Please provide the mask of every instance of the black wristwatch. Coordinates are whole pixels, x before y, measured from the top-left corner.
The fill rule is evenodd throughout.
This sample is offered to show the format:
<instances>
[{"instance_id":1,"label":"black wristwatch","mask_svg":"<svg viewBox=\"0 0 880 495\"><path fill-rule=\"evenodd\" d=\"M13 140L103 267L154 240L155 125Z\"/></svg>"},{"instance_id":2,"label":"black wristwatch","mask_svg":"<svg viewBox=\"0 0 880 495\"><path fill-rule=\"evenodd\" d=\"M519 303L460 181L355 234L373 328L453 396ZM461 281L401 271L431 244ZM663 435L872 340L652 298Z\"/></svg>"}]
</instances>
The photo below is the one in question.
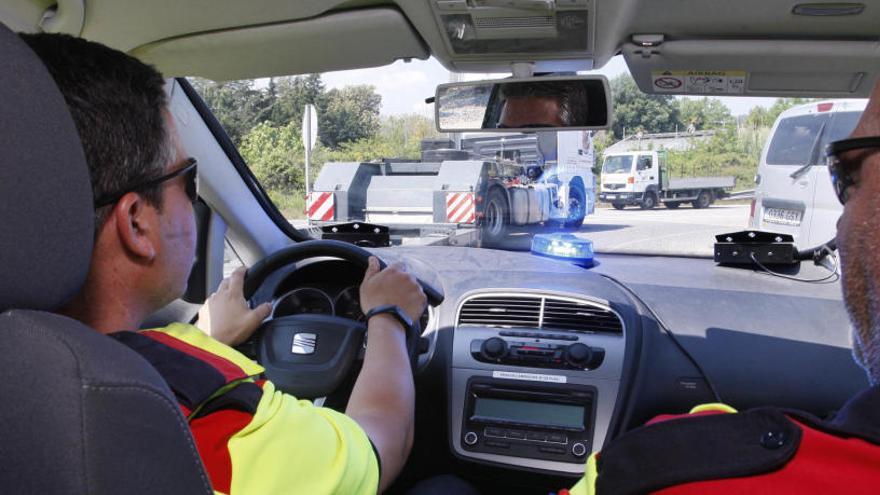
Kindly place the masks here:
<instances>
[{"instance_id":1,"label":"black wristwatch","mask_svg":"<svg viewBox=\"0 0 880 495\"><path fill-rule=\"evenodd\" d=\"M404 311L399 306L393 305L381 305L376 307L375 307L367 312L364 317L364 321L368 322L371 317L381 314L388 314L395 318L403 326L406 333L408 335L414 331L414 326L412 321Z\"/></svg>"}]
</instances>

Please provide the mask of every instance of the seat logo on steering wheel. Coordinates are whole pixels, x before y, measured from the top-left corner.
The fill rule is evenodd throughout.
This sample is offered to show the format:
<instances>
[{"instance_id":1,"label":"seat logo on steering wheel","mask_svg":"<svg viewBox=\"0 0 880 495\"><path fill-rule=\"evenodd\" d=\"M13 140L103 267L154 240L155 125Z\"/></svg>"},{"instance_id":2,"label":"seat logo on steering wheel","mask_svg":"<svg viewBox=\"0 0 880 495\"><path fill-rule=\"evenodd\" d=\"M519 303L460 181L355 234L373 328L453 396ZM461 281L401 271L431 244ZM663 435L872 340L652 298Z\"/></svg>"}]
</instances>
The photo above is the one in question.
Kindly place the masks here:
<instances>
[{"instance_id":1,"label":"seat logo on steering wheel","mask_svg":"<svg viewBox=\"0 0 880 495\"><path fill-rule=\"evenodd\" d=\"M299 333L294 335L291 351L293 354L304 355L314 354L315 353L317 336L313 333Z\"/></svg>"}]
</instances>

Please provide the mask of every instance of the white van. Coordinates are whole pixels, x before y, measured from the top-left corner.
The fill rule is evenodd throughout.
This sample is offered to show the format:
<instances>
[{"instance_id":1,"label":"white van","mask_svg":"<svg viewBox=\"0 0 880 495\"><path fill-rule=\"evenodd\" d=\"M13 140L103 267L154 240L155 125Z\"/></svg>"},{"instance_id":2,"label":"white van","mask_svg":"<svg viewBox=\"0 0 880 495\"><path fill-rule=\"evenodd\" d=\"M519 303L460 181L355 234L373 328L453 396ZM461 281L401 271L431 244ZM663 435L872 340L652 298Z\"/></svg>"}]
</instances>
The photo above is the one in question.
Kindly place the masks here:
<instances>
[{"instance_id":1,"label":"white van","mask_svg":"<svg viewBox=\"0 0 880 495\"><path fill-rule=\"evenodd\" d=\"M762 154L756 177L755 197L752 202L749 224L752 229L790 234L794 236L796 245L803 249L824 243L836 236L836 222L843 210L832 188L825 160L825 147L829 142L846 138L853 130L867 103L866 99L840 99L815 102L794 107L780 114L772 129Z\"/></svg>"}]
</instances>

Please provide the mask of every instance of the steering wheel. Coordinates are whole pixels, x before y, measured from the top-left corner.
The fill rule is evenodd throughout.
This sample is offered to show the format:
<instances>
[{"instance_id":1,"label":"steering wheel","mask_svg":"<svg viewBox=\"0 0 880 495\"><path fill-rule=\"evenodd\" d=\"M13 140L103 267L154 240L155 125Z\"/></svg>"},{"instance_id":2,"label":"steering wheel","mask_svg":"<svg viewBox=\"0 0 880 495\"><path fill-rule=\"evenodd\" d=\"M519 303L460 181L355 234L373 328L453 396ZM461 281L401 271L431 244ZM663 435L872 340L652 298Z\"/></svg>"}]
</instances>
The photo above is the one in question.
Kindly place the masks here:
<instances>
[{"instance_id":1,"label":"steering wheel","mask_svg":"<svg viewBox=\"0 0 880 495\"><path fill-rule=\"evenodd\" d=\"M335 390L349 374L366 334L366 324L333 315L301 314L268 319L255 334L257 359L265 369L266 376L281 390L301 398L314 398L327 396ZM272 273L292 263L315 257L334 257L351 262L365 271L372 253L355 245L333 240L312 240L291 245L271 254L248 269L245 277L243 290L245 299L250 300L256 291ZM421 332L418 327L419 315L413 315L414 328L408 330L406 339L408 352L413 370L418 360L418 343ZM431 307L439 305L444 299L443 293L422 280L418 280ZM380 269L388 265L380 259Z\"/></svg>"}]
</instances>

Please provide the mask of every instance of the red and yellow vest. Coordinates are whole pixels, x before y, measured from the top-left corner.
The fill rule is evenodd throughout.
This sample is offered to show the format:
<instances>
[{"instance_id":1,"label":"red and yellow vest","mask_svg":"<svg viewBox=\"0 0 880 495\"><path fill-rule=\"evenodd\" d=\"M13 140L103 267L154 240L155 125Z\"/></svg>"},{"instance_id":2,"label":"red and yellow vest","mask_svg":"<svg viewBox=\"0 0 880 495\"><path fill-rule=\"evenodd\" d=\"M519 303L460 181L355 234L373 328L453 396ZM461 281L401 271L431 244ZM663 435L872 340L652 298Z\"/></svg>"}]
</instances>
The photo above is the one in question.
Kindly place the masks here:
<instances>
[{"instance_id":1,"label":"red and yellow vest","mask_svg":"<svg viewBox=\"0 0 880 495\"><path fill-rule=\"evenodd\" d=\"M306 493L313 494L375 494L379 479L379 463L372 445L363 430L352 419L331 409L316 407L309 401L300 400L276 390L271 382L259 379L263 368L237 351L213 339L191 325L173 324L165 328L138 332L118 332L111 336L143 356L163 377L176 397L189 426L216 494Z\"/></svg>"},{"instance_id":2,"label":"red and yellow vest","mask_svg":"<svg viewBox=\"0 0 880 495\"><path fill-rule=\"evenodd\" d=\"M875 386L852 399L831 420L821 420L804 413L773 408L759 408L740 413L722 403L696 407L687 415L661 417L616 439L600 453L595 454L588 460L585 476L569 493L573 495L656 493L666 495L719 494L777 494L843 493L855 495L880 494L880 386Z\"/></svg>"}]
</instances>

